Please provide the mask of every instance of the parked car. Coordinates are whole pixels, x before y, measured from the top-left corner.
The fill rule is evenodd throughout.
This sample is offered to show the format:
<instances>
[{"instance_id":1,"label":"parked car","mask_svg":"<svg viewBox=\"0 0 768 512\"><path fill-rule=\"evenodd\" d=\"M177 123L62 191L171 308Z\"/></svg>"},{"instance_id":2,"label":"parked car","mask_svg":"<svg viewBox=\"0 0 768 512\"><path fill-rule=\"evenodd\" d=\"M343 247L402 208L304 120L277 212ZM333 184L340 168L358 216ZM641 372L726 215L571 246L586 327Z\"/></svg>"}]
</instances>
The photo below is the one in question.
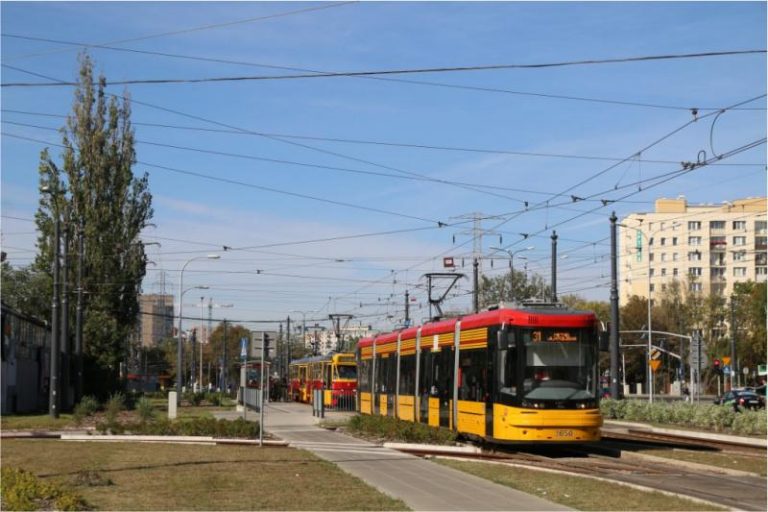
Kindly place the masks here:
<instances>
[{"instance_id":1,"label":"parked car","mask_svg":"<svg viewBox=\"0 0 768 512\"><path fill-rule=\"evenodd\" d=\"M714 400L714 404L730 406L737 410L742 408L756 410L765 407L765 398L760 396L754 391L743 389L735 389L727 392Z\"/></svg>"}]
</instances>

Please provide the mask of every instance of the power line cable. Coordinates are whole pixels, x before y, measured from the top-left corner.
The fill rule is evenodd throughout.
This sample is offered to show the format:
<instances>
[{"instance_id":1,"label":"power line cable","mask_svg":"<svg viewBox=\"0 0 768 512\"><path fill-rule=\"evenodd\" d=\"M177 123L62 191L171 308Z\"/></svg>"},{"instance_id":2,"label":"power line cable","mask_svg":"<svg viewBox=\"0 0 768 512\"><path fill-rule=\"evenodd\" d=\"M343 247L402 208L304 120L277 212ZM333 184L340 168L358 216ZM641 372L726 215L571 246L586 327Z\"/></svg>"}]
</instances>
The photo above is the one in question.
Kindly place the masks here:
<instances>
[{"instance_id":1,"label":"power line cable","mask_svg":"<svg viewBox=\"0 0 768 512\"><path fill-rule=\"evenodd\" d=\"M243 24L272 19L343 6L358 2L354 1L346 1L309 7L296 10L226 22L215 24L211 24L184 29L112 41L104 43L104 45L120 44L183 34ZM59 48L33 54L6 57L4 60L9 61L27 58L47 55L69 51L69 48ZM98 47L102 45L92 45L85 43L81 43L77 46ZM13 37L13 35L8 35L8 37Z\"/></svg>"},{"instance_id":2,"label":"power line cable","mask_svg":"<svg viewBox=\"0 0 768 512\"><path fill-rule=\"evenodd\" d=\"M502 149L494 149L412 143L399 143L387 141L383 141L343 138L336 138L268 132L263 132L267 135L291 139L310 140L317 141L405 148L488 154L496 154L535 157L610 161L617 162L625 162L624 158L590 155L584 155L557 153L530 152ZM154 123L132 122L133 126L141 126L205 132L244 135L255 135L236 130L184 126ZM66 119L65 115L34 112L9 109L0 109L3 112L37 116L52 117ZM644 159L644 163L675 164L680 162L670 160ZM713 165L736 166L761 166L766 164L760 163L728 163L726 164L711 164ZM508 190L529 193L542 193L542 192L513 188L505 188ZM48 127L44 129L56 129Z\"/></svg>"},{"instance_id":3,"label":"power line cable","mask_svg":"<svg viewBox=\"0 0 768 512\"><path fill-rule=\"evenodd\" d=\"M767 50L741 50L737 51L704 52L698 53L659 55L617 58L565 61L546 63L482 65L447 67L441 67L361 71L322 73L307 73L288 75L248 75L224 77L190 78L135 79L112 81L107 82L108 86L121 85L140 85L185 84L248 81L285 80L320 78L377 76L435 73L470 72L481 71L523 69L540 69L571 66L608 64L696 58L756 54L764 54ZM78 86L79 82L57 81L53 83L25 83L19 82L3 83L1 87L47 87Z\"/></svg>"}]
</instances>

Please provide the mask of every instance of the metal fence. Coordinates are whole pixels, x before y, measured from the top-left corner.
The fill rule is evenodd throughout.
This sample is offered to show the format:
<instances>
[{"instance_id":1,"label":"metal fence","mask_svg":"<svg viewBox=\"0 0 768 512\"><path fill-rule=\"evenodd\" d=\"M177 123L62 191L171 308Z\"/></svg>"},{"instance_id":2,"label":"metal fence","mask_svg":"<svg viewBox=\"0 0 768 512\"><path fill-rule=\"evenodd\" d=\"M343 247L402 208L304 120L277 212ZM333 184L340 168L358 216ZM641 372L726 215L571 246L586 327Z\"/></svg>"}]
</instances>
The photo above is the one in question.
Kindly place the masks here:
<instances>
[{"instance_id":1,"label":"metal fence","mask_svg":"<svg viewBox=\"0 0 768 512\"><path fill-rule=\"evenodd\" d=\"M253 388L244 388L245 390L244 397L246 406L247 406L260 412L261 407L261 403L262 397L261 389Z\"/></svg>"},{"instance_id":2,"label":"metal fence","mask_svg":"<svg viewBox=\"0 0 768 512\"><path fill-rule=\"evenodd\" d=\"M331 391L325 390L325 409L331 411L356 411L356 406L357 394L356 390L333 390Z\"/></svg>"}]
</instances>

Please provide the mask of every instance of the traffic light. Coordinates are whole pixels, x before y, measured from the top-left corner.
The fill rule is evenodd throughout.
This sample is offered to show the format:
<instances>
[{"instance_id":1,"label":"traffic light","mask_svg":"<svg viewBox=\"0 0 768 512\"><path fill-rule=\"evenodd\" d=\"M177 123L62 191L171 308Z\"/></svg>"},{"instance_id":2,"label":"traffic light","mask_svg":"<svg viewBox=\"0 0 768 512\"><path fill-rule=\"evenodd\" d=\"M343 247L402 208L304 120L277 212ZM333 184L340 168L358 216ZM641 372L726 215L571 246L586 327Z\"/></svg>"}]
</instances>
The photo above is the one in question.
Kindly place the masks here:
<instances>
[{"instance_id":1,"label":"traffic light","mask_svg":"<svg viewBox=\"0 0 768 512\"><path fill-rule=\"evenodd\" d=\"M722 372L721 363L720 359L714 359L713 362L713 368L715 372L719 374Z\"/></svg>"},{"instance_id":2,"label":"traffic light","mask_svg":"<svg viewBox=\"0 0 768 512\"><path fill-rule=\"evenodd\" d=\"M269 351L270 337L268 333L264 333L263 343L264 357L267 358L269 354Z\"/></svg>"}]
</instances>

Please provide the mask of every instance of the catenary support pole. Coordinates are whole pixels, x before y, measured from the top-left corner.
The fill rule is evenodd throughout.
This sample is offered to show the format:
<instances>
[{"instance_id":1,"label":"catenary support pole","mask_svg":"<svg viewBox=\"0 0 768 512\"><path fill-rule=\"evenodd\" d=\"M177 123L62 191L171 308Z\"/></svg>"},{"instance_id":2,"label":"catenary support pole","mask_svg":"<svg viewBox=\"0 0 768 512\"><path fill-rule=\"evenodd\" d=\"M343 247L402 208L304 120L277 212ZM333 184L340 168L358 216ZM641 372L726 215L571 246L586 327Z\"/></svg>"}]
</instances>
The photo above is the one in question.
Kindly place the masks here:
<instances>
[{"instance_id":1,"label":"catenary support pole","mask_svg":"<svg viewBox=\"0 0 768 512\"><path fill-rule=\"evenodd\" d=\"M59 374L59 342L58 338L59 324L59 282L60 278L59 273L60 237L60 217L54 203L54 214L53 253L53 291L51 321L51 340L50 363L49 390L49 413L52 418L59 418L58 378ZM55 204L56 197L52 196L52 200Z\"/></svg>"},{"instance_id":2,"label":"catenary support pole","mask_svg":"<svg viewBox=\"0 0 768 512\"><path fill-rule=\"evenodd\" d=\"M69 215L65 213L64 220L65 220L62 232L62 257L60 293L61 301L60 315L61 325L59 340L61 359L59 371L59 409L67 410L70 406L68 398L69 396L70 374L69 341L69 310L68 289L69 271L68 267L69 251ZM68 208L64 210L68 213Z\"/></svg>"},{"instance_id":3,"label":"catenary support pole","mask_svg":"<svg viewBox=\"0 0 768 512\"><path fill-rule=\"evenodd\" d=\"M620 349L619 344L619 303L617 261L617 218L614 211L610 217L611 255L611 284L610 295L611 317L609 337L610 361L610 391L612 399L617 399L620 397L619 390L619 353Z\"/></svg>"},{"instance_id":4,"label":"catenary support pole","mask_svg":"<svg viewBox=\"0 0 768 512\"><path fill-rule=\"evenodd\" d=\"M552 302L557 302L557 237L556 231L553 230L551 237L552 243L551 270L551 274Z\"/></svg>"},{"instance_id":5,"label":"catenary support pole","mask_svg":"<svg viewBox=\"0 0 768 512\"><path fill-rule=\"evenodd\" d=\"M79 402L83 395L83 312L84 314L83 293L84 267L85 263L84 248L84 222L81 216L78 229L78 278L76 316L75 348L76 366L76 377L75 384L76 388L75 397L76 402Z\"/></svg>"}]
</instances>

